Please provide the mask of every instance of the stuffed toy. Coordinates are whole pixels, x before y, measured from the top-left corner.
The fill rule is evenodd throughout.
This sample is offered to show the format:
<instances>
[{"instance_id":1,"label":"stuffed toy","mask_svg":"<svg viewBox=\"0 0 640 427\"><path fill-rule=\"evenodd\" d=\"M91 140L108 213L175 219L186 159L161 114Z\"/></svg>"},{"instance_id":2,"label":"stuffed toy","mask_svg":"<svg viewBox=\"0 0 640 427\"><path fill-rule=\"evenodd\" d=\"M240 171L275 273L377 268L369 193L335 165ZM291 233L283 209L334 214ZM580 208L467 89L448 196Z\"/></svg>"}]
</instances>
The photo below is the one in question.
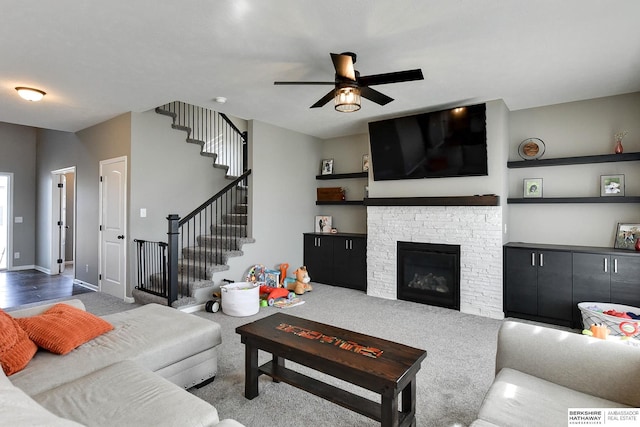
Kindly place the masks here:
<instances>
[{"instance_id":1,"label":"stuffed toy","mask_svg":"<svg viewBox=\"0 0 640 427\"><path fill-rule=\"evenodd\" d=\"M306 266L302 266L295 270L294 273L296 279L295 282L288 283L287 288L295 293L295 294L300 295L304 294L306 292L312 291L312 286L308 283L310 282L310 278L307 271Z\"/></svg>"}]
</instances>

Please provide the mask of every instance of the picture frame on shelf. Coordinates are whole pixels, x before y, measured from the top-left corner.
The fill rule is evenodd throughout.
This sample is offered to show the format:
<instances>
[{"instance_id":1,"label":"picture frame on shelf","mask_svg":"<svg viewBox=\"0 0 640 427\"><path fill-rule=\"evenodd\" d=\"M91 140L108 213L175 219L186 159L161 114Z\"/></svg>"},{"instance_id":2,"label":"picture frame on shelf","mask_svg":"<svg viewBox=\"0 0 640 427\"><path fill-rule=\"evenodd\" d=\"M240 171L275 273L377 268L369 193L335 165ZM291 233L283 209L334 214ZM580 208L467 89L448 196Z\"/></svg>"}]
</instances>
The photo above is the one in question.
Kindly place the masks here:
<instances>
[{"instance_id":1,"label":"picture frame on shelf","mask_svg":"<svg viewBox=\"0 0 640 427\"><path fill-rule=\"evenodd\" d=\"M330 233L332 228L332 216L321 215L317 215L315 218L315 227L314 225L315 232L322 233Z\"/></svg>"},{"instance_id":2,"label":"picture frame on shelf","mask_svg":"<svg viewBox=\"0 0 640 427\"><path fill-rule=\"evenodd\" d=\"M321 165L321 175L328 175L333 174L333 165L334 159L323 159Z\"/></svg>"},{"instance_id":3,"label":"picture frame on shelf","mask_svg":"<svg viewBox=\"0 0 640 427\"><path fill-rule=\"evenodd\" d=\"M526 178L523 180L524 184L524 188L523 197L526 198L542 198L543 192L543 178Z\"/></svg>"},{"instance_id":4,"label":"picture frame on shelf","mask_svg":"<svg viewBox=\"0 0 640 427\"><path fill-rule=\"evenodd\" d=\"M615 175L601 175L600 180L600 197L624 197L625 193L625 183L623 174L617 174Z\"/></svg>"},{"instance_id":5,"label":"picture frame on shelf","mask_svg":"<svg viewBox=\"0 0 640 427\"><path fill-rule=\"evenodd\" d=\"M369 154L364 154L362 157L362 171L365 172L369 170Z\"/></svg>"},{"instance_id":6,"label":"picture frame on shelf","mask_svg":"<svg viewBox=\"0 0 640 427\"><path fill-rule=\"evenodd\" d=\"M635 245L638 239L640 239L640 223L618 223L617 226L614 242L614 249L635 250Z\"/></svg>"}]
</instances>

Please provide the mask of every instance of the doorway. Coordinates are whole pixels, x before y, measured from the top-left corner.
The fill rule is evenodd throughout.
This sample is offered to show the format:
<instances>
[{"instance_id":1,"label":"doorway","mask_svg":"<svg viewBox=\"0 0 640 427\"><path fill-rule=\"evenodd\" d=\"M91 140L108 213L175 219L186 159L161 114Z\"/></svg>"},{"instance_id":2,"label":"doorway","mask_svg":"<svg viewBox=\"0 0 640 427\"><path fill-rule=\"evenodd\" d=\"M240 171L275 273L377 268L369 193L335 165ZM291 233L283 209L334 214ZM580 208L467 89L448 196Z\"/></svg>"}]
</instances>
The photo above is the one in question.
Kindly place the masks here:
<instances>
[{"instance_id":1,"label":"doorway","mask_svg":"<svg viewBox=\"0 0 640 427\"><path fill-rule=\"evenodd\" d=\"M99 201L100 205L99 270L99 283L100 291L115 296L124 300L126 296L127 256L126 232L127 228L127 160L126 156L112 159L100 161L100 190Z\"/></svg>"},{"instance_id":2,"label":"doorway","mask_svg":"<svg viewBox=\"0 0 640 427\"><path fill-rule=\"evenodd\" d=\"M10 222L12 205L11 207L12 199L11 195L12 173L0 173L0 270L8 270L11 266L10 259L11 249L11 226Z\"/></svg>"},{"instance_id":3,"label":"doorway","mask_svg":"<svg viewBox=\"0 0 640 427\"><path fill-rule=\"evenodd\" d=\"M76 171L74 166L62 169L52 171L52 186L51 233L51 248L50 275L63 274L73 279L75 278L75 267L74 263L75 255L75 207Z\"/></svg>"}]
</instances>

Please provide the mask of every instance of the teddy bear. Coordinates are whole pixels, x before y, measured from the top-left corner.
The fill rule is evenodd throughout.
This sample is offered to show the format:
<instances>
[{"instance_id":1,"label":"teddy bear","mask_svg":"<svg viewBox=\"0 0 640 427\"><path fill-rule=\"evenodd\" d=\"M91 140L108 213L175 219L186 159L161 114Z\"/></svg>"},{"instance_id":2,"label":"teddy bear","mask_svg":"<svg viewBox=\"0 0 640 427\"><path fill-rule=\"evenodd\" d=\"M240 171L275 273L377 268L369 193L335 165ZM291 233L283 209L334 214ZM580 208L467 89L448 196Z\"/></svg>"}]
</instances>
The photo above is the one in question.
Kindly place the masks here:
<instances>
[{"instance_id":1,"label":"teddy bear","mask_svg":"<svg viewBox=\"0 0 640 427\"><path fill-rule=\"evenodd\" d=\"M287 289L293 291L295 294L300 295L304 294L306 292L312 291L312 286L308 283L310 282L310 278L307 271L306 266L302 266L294 271L295 278L295 282L288 283Z\"/></svg>"}]
</instances>

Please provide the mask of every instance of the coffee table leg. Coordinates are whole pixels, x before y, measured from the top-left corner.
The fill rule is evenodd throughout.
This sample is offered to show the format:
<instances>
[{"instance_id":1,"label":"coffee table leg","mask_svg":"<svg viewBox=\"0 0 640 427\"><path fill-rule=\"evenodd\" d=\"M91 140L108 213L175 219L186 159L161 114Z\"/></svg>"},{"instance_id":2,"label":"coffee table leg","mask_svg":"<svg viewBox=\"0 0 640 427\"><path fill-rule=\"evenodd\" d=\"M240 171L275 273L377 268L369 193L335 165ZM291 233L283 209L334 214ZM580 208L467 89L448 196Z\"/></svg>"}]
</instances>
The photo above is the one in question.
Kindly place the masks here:
<instances>
[{"instance_id":1,"label":"coffee table leg","mask_svg":"<svg viewBox=\"0 0 640 427\"><path fill-rule=\"evenodd\" d=\"M258 396L258 349L250 345L248 341L245 344L245 397L248 399L252 399Z\"/></svg>"},{"instance_id":2,"label":"coffee table leg","mask_svg":"<svg viewBox=\"0 0 640 427\"><path fill-rule=\"evenodd\" d=\"M410 426L415 427L416 423L415 417L416 393L416 380L414 377L409 384L403 389L402 394L402 412L405 416L410 417L411 421Z\"/></svg>"},{"instance_id":3,"label":"coffee table leg","mask_svg":"<svg viewBox=\"0 0 640 427\"><path fill-rule=\"evenodd\" d=\"M399 422L398 411L398 394L394 391L396 390L392 390L382 395L381 410L381 427L397 427Z\"/></svg>"},{"instance_id":4,"label":"coffee table leg","mask_svg":"<svg viewBox=\"0 0 640 427\"><path fill-rule=\"evenodd\" d=\"M285 359L281 357L274 355L272 355L272 362L274 369L275 374L277 375L278 373L278 369L281 367L285 367ZM275 378L273 378L273 382L277 383L281 382Z\"/></svg>"}]
</instances>

